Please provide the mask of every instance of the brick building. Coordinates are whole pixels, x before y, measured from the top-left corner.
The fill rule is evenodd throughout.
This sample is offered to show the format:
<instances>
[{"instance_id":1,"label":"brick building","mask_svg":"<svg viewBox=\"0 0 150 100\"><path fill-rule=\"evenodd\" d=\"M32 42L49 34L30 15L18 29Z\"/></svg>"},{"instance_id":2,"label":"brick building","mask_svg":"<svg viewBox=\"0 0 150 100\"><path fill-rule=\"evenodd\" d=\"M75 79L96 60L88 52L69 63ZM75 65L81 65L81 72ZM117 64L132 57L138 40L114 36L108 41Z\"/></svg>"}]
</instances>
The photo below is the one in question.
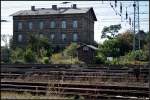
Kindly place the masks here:
<instances>
[{"instance_id":1,"label":"brick building","mask_svg":"<svg viewBox=\"0 0 150 100\"><path fill-rule=\"evenodd\" d=\"M57 7L57 5L52 5L52 7L50 8L35 8L35 6L31 6L31 9L29 10L22 10L15 13L10 16L13 16L13 45L16 46L23 46L27 44L28 36L27 34L31 34L34 33L38 35L39 36L44 36L48 37L50 44L51 42L52 47L64 47L72 42L80 43L84 43L90 45L94 45L94 21L97 21L93 8L78 8L76 4L74 4L70 7Z\"/></svg>"}]
</instances>

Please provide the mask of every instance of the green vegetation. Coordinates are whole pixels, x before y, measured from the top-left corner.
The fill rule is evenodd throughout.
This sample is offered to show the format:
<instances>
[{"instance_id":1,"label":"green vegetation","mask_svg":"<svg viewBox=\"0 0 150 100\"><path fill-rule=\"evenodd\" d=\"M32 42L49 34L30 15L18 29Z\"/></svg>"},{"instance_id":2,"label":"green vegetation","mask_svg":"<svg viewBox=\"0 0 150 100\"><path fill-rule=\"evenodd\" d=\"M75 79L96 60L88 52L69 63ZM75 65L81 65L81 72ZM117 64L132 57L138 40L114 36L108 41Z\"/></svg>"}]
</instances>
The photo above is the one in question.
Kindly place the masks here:
<instances>
[{"instance_id":1,"label":"green vegetation","mask_svg":"<svg viewBox=\"0 0 150 100\"><path fill-rule=\"evenodd\" d=\"M121 28L120 24L118 25L112 25L108 27L104 27L103 31L102 32L102 37L107 37L107 41L106 39L103 44L99 44L96 57L95 58L95 64L135 64L136 62L140 64L147 63L149 58L149 53L148 55L149 49L150 34L149 32L145 33L144 31L140 31L136 36L135 44L136 49L137 50L133 51L133 32L128 30L126 32L116 35L115 35ZM28 39L28 45L24 48L13 47L12 43L12 39L10 39L9 48L8 46L8 41L6 41L5 36L3 37L3 41L7 43L5 47L1 47L1 52L5 53L5 59L7 59L0 62L2 63L25 63L23 64L30 63L50 64L83 64L83 62L78 60L77 54L77 50L78 46L76 43L72 43L63 50L62 50L58 52L54 52L49 43L48 38L43 36L41 38L40 36L33 33L30 33ZM140 36L140 49L138 49L139 39L138 41L139 34ZM106 34L111 33L112 35L111 37ZM108 61L108 57L112 57L112 59Z\"/></svg>"},{"instance_id":2,"label":"green vegetation","mask_svg":"<svg viewBox=\"0 0 150 100\"><path fill-rule=\"evenodd\" d=\"M149 33L150 32L146 33L143 31L139 31L143 34L137 33L139 34L136 34L136 50L134 51L132 51L133 36L132 32L128 31L127 31L124 33L120 34L113 38L109 38L108 40L105 40L103 44L99 44L99 49L97 53L96 59L96 63L111 64L136 64L134 63L143 64L148 62L149 53L148 55L148 44L149 38L148 39ZM141 37L140 42L141 47L139 51L138 46L138 35L140 34ZM111 57L113 58L112 61L108 60L107 61L107 57Z\"/></svg>"},{"instance_id":3,"label":"green vegetation","mask_svg":"<svg viewBox=\"0 0 150 100\"><path fill-rule=\"evenodd\" d=\"M76 43L72 43L67 47L62 51L63 52L53 54L51 58L51 62L54 64L80 64L84 62L79 61L77 57L77 50L76 50L78 46Z\"/></svg>"}]
</instances>

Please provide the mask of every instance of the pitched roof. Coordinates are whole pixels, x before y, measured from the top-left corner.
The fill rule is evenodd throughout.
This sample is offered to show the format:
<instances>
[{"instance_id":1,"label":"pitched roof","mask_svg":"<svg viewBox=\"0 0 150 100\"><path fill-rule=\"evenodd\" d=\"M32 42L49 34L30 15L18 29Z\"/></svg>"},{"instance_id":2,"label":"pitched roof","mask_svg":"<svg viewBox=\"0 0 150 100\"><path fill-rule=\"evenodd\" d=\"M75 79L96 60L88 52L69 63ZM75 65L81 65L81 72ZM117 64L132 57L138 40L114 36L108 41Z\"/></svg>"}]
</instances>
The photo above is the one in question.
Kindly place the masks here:
<instances>
[{"instance_id":1,"label":"pitched roof","mask_svg":"<svg viewBox=\"0 0 150 100\"><path fill-rule=\"evenodd\" d=\"M60 14L75 14L86 13L90 10L92 10L92 12L95 22L97 20L93 9L92 7L88 8L77 8L75 9L67 7L62 7L58 8L57 10L55 10L51 8L39 8L34 10L36 11L28 10L23 10L16 12L10 15L13 16L18 16L33 15L45 15Z\"/></svg>"},{"instance_id":2,"label":"pitched roof","mask_svg":"<svg viewBox=\"0 0 150 100\"><path fill-rule=\"evenodd\" d=\"M86 46L94 50L98 50L98 48L92 45L83 44L82 46L81 44L81 46L76 49L78 49L82 47Z\"/></svg>"}]
</instances>

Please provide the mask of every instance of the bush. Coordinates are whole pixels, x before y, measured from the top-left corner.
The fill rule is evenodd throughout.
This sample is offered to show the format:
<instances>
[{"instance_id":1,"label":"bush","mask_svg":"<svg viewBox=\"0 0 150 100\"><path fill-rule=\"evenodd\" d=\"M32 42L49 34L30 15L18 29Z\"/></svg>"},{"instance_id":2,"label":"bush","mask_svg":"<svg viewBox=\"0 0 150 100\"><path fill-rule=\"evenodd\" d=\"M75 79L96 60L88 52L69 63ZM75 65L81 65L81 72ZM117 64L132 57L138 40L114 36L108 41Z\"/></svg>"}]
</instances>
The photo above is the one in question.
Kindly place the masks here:
<instances>
[{"instance_id":1,"label":"bush","mask_svg":"<svg viewBox=\"0 0 150 100\"><path fill-rule=\"evenodd\" d=\"M104 64L106 60L106 58L103 54L99 54L95 57L95 61L93 61L97 64Z\"/></svg>"},{"instance_id":2,"label":"bush","mask_svg":"<svg viewBox=\"0 0 150 100\"><path fill-rule=\"evenodd\" d=\"M25 64L24 60L17 60L13 63L16 64Z\"/></svg>"},{"instance_id":3,"label":"bush","mask_svg":"<svg viewBox=\"0 0 150 100\"><path fill-rule=\"evenodd\" d=\"M64 51L65 56L77 57L76 56L77 46L79 46L75 43L72 43L67 47L66 48Z\"/></svg>"},{"instance_id":4,"label":"bush","mask_svg":"<svg viewBox=\"0 0 150 100\"><path fill-rule=\"evenodd\" d=\"M43 64L49 64L50 62L48 57L44 57L43 60Z\"/></svg>"},{"instance_id":5,"label":"bush","mask_svg":"<svg viewBox=\"0 0 150 100\"><path fill-rule=\"evenodd\" d=\"M126 56L126 59L132 60L143 61L148 61L148 52L141 50L135 50L137 51L133 51L129 52Z\"/></svg>"},{"instance_id":6,"label":"bush","mask_svg":"<svg viewBox=\"0 0 150 100\"><path fill-rule=\"evenodd\" d=\"M30 63L36 62L35 61L35 53L33 52L32 51L30 48L27 48L25 54L24 53L24 58L25 62Z\"/></svg>"}]
</instances>

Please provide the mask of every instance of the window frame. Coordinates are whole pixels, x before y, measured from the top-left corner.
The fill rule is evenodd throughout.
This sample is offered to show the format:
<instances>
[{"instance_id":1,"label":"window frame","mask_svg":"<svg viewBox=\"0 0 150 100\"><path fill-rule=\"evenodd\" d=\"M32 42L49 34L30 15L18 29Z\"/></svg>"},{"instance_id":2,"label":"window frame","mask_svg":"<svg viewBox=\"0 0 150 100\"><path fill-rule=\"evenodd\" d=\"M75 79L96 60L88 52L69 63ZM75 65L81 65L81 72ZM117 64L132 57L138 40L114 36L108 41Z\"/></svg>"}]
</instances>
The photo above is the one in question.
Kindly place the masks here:
<instances>
[{"instance_id":1,"label":"window frame","mask_svg":"<svg viewBox=\"0 0 150 100\"><path fill-rule=\"evenodd\" d=\"M44 21L40 21L39 24L39 28L40 30L44 29Z\"/></svg>"},{"instance_id":2,"label":"window frame","mask_svg":"<svg viewBox=\"0 0 150 100\"><path fill-rule=\"evenodd\" d=\"M55 35L56 34L52 33L50 34L50 38L53 42L54 41ZM52 38L52 36L53 36L53 37Z\"/></svg>"},{"instance_id":3,"label":"window frame","mask_svg":"<svg viewBox=\"0 0 150 100\"><path fill-rule=\"evenodd\" d=\"M78 41L78 34L77 33L73 33L73 41L76 42Z\"/></svg>"},{"instance_id":4,"label":"window frame","mask_svg":"<svg viewBox=\"0 0 150 100\"><path fill-rule=\"evenodd\" d=\"M62 29L66 29L67 28L67 24L66 20L62 20L61 23L61 27Z\"/></svg>"},{"instance_id":5,"label":"window frame","mask_svg":"<svg viewBox=\"0 0 150 100\"><path fill-rule=\"evenodd\" d=\"M56 27L56 23L53 19L51 22L50 20L50 28L55 28Z\"/></svg>"},{"instance_id":6,"label":"window frame","mask_svg":"<svg viewBox=\"0 0 150 100\"><path fill-rule=\"evenodd\" d=\"M22 34L18 34L18 39L17 37L18 42L22 42L23 36Z\"/></svg>"},{"instance_id":7,"label":"window frame","mask_svg":"<svg viewBox=\"0 0 150 100\"><path fill-rule=\"evenodd\" d=\"M75 19L73 19L72 26L74 29L78 28L78 21ZM75 24L75 22L76 22L76 23Z\"/></svg>"},{"instance_id":8,"label":"window frame","mask_svg":"<svg viewBox=\"0 0 150 100\"><path fill-rule=\"evenodd\" d=\"M33 29L33 22L29 22L28 25L28 29L31 30Z\"/></svg>"},{"instance_id":9,"label":"window frame","mask_svg":"<svg viewBox=\"0 0 150 100\"><path fill-rule=\"evenodd\" d=\"M18 30L22 30L23 23L22 22L18 22Z\"/></svg>"},{"instance_id":10,"label":"window frame","mask_svg":"<svg viewBox=\"0 0 150 100\"><path fill-rule=\"evenodd\" d=\"M67 35L64 33L62 33L61 36L62 41L66 41L67 39Z\"/></svg>"}]
</instances>

